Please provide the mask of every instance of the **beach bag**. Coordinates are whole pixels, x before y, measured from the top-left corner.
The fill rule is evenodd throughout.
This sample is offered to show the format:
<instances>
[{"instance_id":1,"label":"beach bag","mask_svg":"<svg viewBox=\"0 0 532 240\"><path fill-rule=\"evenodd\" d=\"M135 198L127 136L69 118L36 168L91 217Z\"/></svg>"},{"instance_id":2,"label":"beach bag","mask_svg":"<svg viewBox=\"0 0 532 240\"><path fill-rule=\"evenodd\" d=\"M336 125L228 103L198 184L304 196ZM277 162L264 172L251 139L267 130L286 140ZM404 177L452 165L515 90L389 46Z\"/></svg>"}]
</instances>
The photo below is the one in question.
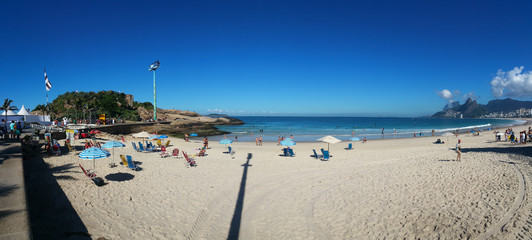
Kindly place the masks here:
<instances>
[{"instance_id":1,"label":"beach bag","mask_svg":"<svg viewBox=\"0 0 532 240\"><path fill-rule=\"evenodd\" d=\"M104 181L103 179L99 177L96 177L91 180L93 181L95 185L99 186L103 186L104 185Z\"/></svg>"}]
</instances>

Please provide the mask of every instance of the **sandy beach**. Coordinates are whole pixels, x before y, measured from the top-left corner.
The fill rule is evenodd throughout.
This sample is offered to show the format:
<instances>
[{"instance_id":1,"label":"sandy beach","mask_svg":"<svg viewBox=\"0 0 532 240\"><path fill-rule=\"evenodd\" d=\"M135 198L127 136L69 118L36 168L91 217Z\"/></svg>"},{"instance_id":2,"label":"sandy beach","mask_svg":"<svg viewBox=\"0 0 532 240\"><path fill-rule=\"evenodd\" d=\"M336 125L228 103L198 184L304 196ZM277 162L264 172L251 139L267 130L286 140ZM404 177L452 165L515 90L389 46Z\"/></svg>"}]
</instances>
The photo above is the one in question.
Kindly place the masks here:
<instances>
[{"instance_id":1,"label":"sandy beach","mask_svg":"<svg viewBox=\"0 0 532 240\"><path fill-rule=\"evenodd\" d=\"M68 166L69 171L55 171L53 175L92 238L119 239L225 239L229 238L252 239L498 239L532 238L532 204L528 201L532 194L532 173L529 163L532 159L530 145L514 145L509 142L495 142L493 131L485 131L478 136L460 135L463 150L461 162L457 162L455 150L456 137L431 137L355 142L353 150L345 150L349 142L330 144L331 160L325 161L314 159L312 149L328 148L326 143L298 143L294 148L296 157L280 157L282 147L271 141L256 147L254 142L236 142L231 145L236 152L233 159L226 151L226 146L211 141L205 157L195 157L198 167L186 167L184 158L161 158L158 153L136 153L131 146L132 137L126 137L126 147L114 149L115 155L108 158L96 160L96 174L106 180L106 186L98 187L88 180L77 165L92 169L92 161L81 160L73 153L43 159L52 168ZM169 137L171 141L169 149L178 148L192 156L203 146L200 140L185 141ZM131 155L134 161L140 162L143 171L132 171L121 165L111 168L107 165L112 161L119 163L119 154ZM102 135L102 141L113 139L113 135ZM437 138L442 139L446 144L433 144ZM514 127L516 131L524 130L526 126ZM75 145L82 146L82 140L76 140ZM57 231L73 231L68 228Z\"/></svg>"}]
</instances>

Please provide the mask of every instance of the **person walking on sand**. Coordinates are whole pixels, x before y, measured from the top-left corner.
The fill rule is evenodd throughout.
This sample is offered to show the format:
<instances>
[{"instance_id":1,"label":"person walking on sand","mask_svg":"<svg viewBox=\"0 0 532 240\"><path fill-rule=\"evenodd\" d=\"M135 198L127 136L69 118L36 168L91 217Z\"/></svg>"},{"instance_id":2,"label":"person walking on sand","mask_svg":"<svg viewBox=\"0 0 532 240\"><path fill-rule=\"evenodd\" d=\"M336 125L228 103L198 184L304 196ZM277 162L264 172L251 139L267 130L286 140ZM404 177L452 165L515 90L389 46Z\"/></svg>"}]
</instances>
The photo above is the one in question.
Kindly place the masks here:
<instances>
[{"instance_id":1,"label":"person walking on sand","mask_svg":"<svg viewBox=\"0 0 532 240\"><path fill-rule=\"evenodd\" d=\"M204 148L205 149L209 148L208 147L208 138L205 136L203 140Z\"/></svg>"},{"instance_id":2,"label":"person walking on sand","mask_svg":"<svg viewBox=\"0 0 532 240\"><path fill-rule=\"evenodd\" d=\"M461 140L459 139L457 144L456 144L457 160L455 161L461 161L461 148L460 143L461 145Z\"/></svg>"}]
</instances>

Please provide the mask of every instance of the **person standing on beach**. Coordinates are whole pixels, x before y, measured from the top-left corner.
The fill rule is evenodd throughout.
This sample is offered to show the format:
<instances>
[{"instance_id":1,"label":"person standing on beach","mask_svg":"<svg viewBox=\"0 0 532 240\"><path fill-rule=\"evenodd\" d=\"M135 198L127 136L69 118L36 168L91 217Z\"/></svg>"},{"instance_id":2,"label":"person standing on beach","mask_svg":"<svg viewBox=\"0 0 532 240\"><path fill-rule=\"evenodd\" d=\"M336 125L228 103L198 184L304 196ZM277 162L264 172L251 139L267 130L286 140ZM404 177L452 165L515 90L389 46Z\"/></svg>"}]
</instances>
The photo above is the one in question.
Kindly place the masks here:
<instances>
[{"instance_id":1,"label":"person standing on beach","mask_svg":"<svg viewBox=\"0 0 532 240\"><path fill-rule=\"evenodd\" d=\"M461 145L461 140L459 139L457 144L456 144L457 160L457 161L461 161L461 148L460 143Z\"/></svg>"},{"instance_id":2,"label":"person standing on beach","mask_svg":"<svg viewBox=\"0 0 532 240\"><path fill-rule=\"evenodd\" d=\"M205 149L209 148L208 147L208 138L205 136L203 140L204 148Z\"/></svg>"},{"instance_id":3,"label":"person standing on beach","mask_svg":"<svg viewBox=\"0 0 532 240\"><path fill-rule=\"evenodd\" d=\"M258 137L256 137L256 146L260 145L259 144L258 141Z\"/></svg>"},{"instance_id":4,"label":"person standing on beach","mask_svg":"<svg viewBox=\"0 0 532 240\"><path fill-rule=\"evenodd\" d=\"M263 140L261 135L259 138L259 146L262 146L262 140Z\"/></svg>"}]
</instances>

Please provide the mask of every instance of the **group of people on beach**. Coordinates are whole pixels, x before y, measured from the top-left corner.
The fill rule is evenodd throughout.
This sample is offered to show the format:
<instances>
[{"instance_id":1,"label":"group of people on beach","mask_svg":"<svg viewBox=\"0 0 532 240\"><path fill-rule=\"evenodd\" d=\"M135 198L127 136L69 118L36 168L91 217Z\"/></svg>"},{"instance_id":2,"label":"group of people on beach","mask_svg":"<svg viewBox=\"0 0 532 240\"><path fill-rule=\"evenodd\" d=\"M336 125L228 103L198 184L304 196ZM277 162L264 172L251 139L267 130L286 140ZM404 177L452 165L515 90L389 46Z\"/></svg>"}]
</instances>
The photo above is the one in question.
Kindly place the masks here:
<instances>
[{"instance_id":1,"label":"group of people on beach","mask_svg":"<svg viewBox=\"0 0 532 240\"><path fill-rule=\"evenodd\" d=\"M528 127L528 131L525 130L518 133L514 132L512 128L509 128L505 130L504 137L504 141L508 141L508 140L515 144L525 144L528 142L532 141L532 127ZM502 134L497 131L495 131L495 141L502 141L501 136L502 138Z\"/></svg>"},{"instance_id":2,"label":"group of people on beach","mask_svg":"<svg viewBox=\"0 0 532 240\"><path fill-rule=\"evenodd\" d=\"M263 140L261 135L260 137L256 137L255 142L256 140L256 146L262 146L262 142Z\"/></svg>"},{"instance_id":3,"label":"group of people on beach","mask_svg":"<svg viewBox=\"0 0 532 240\"><path fill-rule=\"evenodd\" d=\"M1 133L0 135L3 139L7 140L8 139L15 139L20 140L20 136L22 131L22 123L19 121L16 122L12 120L11 123L6 122L6 120L2 118L0 128Z\"/></svg>"}]
</instances>

